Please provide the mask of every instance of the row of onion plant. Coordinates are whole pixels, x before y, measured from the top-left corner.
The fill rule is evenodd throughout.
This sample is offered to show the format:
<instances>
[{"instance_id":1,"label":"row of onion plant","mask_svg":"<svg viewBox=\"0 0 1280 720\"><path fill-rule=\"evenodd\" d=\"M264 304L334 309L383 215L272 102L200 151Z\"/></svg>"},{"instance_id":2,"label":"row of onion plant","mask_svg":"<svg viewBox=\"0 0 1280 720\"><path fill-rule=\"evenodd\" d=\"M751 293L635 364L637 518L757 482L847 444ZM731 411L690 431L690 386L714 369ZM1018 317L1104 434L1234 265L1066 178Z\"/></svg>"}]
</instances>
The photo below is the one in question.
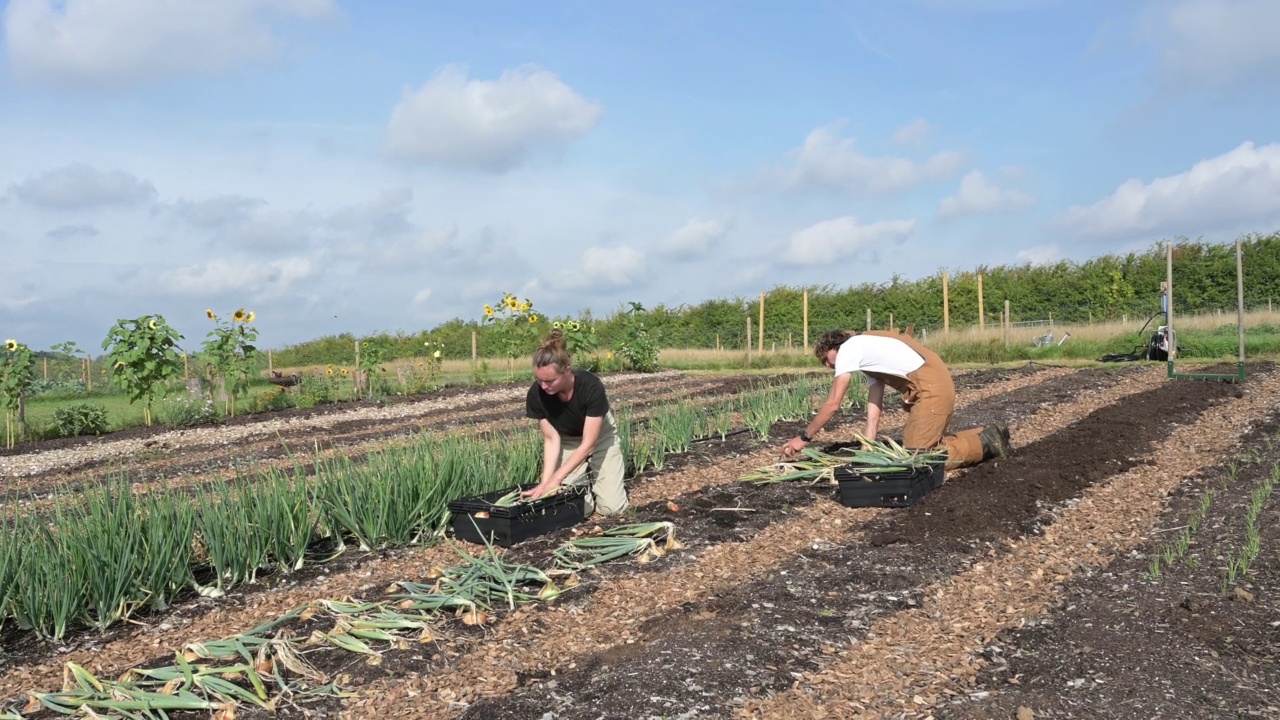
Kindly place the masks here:
<instances>
[{"instance_id":1,"label":"row of onion plant","mask_svg":"<svg viewBox=\"0 0 1280 720\"><path fill-rule=\"evenodd\" d=\"M45 639L58 640L75 627L103 629L141 613L163 611L177 596L194 591L214 598L266 571L289 573L309 563L325 562L352 547L367 551L433 542L448 519L448 502L536 479L543 455L538 432L529 429L484 438L422 435L415 443L387 447L358 458L315 459L289 470L263 469L226 484L136 493L124 479L108 479L86 490L83 499L59 498L49 513L0 516L0 625L10 622ZM696 408L683 400L654 414L640 427L622 408L619 431L632 472L663 467L667 454L686 451L713 425L723 420L724 407ZM806 380L754 388L737 401L739 415L758 419L771 412L775 419L796 418L812 401L812 383Z\"/></svg>"}]
</instances>

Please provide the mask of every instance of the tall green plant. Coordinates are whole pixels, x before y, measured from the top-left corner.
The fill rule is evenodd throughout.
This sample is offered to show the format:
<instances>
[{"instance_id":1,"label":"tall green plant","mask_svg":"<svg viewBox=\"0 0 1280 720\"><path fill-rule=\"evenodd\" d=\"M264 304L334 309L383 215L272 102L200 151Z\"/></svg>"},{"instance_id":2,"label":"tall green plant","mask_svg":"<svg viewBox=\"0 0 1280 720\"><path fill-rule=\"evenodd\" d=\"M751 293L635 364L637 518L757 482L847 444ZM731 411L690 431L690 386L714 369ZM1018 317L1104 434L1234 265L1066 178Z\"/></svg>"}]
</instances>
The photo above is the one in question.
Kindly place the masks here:
<instances>
[{"instance_id":1,"label":"tall green plant","mask_svg":"<svg viewBox=\"0 0 1280 720\"><path fill-rule=\"evenodd\" d=\"M24 394L28 391L34 379L34 359L29 347L13 339L7 339L5 343L4 352L0 353L0 399L5 411L6 447L12 448L22 430L19 426L19 412Z\"/></svg>"},{"instance_id":2,"label":"tall green plant","mask_svg":"<svg viewBox=\"0 0 1280 720\"><path fill-rule=\"evenodd\" d=\"M258 337L258 330L252 326L257 314L240 308L235 311L229 320L222 320L210 309L205 310L207 318L215 324L215 328L207 334L202 350L214 373L224 384L227 396L225 410L232 417L236 412L236 398L248 392L255 360L259 352L254 344Z\"/></svg>"},{"instance_id":3,"label":"tall green plant","mask_svg":"<svg viewBox=\"0 0 1280 720\"><path fill-rule=\"evenodd\" d=\"M483 308L484 316L481 322L492 327L491 332L503 356L508 357L510 374L514 376L514 357L531 352L538 336L540 316L536 312L531 301L527 299L521 300L510 294L504 294L501 301L493 305L486 304Z\"/></svg>"},{"instance_id":4,"label":"tall green plant","mask_svg":"<svg viewBox=\"0 0 1280 720\"><path fill-rule=\"evenodd\" d=\"M151 409L155 399L164 395L167 390L166 382L182 373L182 359L177 343L182 337L159 314L130 320L119 319L102 344L111 369L111 382L129 393L130 402L144 401L144 422L148 427L153 423Z\"/></svg>"},{"instance_id":5,"label":"tall green plant","mask_svg":"<svg viewBox=\"0 0 1280 720\"><path fill-rule=\"evenodd\" d=\"M622 336L615 348L618 355L629 369L639 372L655 372L658 368L658 360L659 350L656 338L648 330L642 315L646 310L639 302L630 302L630 309L621 315Z\"/></svg>"}]
</instances>

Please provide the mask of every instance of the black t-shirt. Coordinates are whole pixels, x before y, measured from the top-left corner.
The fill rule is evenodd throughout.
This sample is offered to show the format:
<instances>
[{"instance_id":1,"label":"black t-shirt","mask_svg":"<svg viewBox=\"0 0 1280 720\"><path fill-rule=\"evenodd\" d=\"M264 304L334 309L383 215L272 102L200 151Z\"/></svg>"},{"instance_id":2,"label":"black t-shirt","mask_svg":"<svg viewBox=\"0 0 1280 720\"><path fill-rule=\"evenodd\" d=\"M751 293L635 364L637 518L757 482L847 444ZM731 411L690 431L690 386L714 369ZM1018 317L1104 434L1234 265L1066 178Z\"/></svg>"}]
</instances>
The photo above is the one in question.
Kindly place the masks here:
<instances>
[{"instance_id":1,"label":"black t-shirt","mask_svg":"<svg viewBox=\"0 0 1280 720\"><path fill-rule=\"evenodd\" d=\"M534 383L527 394L526 407L526 417L539 420L546 419L562 437L582 438L586 417L603 417L610 409L603 383L597 375L585 370L574 370L575 382L573 394L569 401L563 402L553 395L543 392L538 382Z\"/></svg>"}]
</instances>

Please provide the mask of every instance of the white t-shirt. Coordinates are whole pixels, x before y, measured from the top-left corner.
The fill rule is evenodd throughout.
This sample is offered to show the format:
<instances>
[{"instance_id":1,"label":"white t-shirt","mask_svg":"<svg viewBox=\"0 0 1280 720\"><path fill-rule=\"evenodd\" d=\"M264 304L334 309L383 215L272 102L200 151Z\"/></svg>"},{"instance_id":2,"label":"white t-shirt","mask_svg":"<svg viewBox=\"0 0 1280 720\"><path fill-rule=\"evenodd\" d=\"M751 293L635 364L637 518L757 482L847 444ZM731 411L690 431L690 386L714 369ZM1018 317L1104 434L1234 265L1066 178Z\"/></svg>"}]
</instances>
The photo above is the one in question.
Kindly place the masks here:
<instances>
[{"instance_id":1,"label":"white t-shirt","mask_svg":"<svg viewBox=\"0 0 1280 720\"><path fill-rule=\"evenodd\" d=\"M862 335L855 335L844 342L837 351L834 370L836 376L860 371L865 373L874 372L904 378L924 364L924 359L904 342L890 337ZM879 380L870 377L870 384L875 385Z\"/></svg>"}]
</instances>

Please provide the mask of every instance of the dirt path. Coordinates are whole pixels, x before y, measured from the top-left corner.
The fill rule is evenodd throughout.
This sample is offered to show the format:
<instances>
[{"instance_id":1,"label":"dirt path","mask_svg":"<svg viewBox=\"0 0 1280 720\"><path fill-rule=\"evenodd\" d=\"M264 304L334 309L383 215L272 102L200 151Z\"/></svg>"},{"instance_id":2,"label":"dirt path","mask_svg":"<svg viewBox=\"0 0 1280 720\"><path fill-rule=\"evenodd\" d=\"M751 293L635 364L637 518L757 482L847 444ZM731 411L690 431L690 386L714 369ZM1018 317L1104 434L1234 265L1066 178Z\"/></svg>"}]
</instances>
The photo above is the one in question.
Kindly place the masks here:
<instances>
[{"instance_id":1,"label":"dirt path","mask_svg":"<svg viewBox=\"0 0 1280 720\"><path fill-rule=\"evenodd\" d=\"M1018 458L981 466L908 511L874 514L865 522L854 523L852 536L890 535L883 547L850 547L848 538L817 527L806 543L792 548L790 561L747 578L743 567L731 568L732 582L695 588L689 605L674 613L669 609L647 614L646 632L619 645L611 626L621 611L611 606L586 617L596 619L590 628L575 622L573 631L547 639L551 648L596 637L596 646L558 655L560 675L506 696L474 704L465 715L478 718L526 717L535 707L554 711L556 718L597 717L643 717L697 712L698 716L722 717L728 704L765 708L761 716L786 712L787 704L753 698L790 687L841 652L850 634L860 636L877 616L922 603L922 589L959 571L1002 544L968 543L941 554L936 547L902 540L908 530L929 528L948 504L947 495L977 508L984 502L971 491L994 483L996 476L1019 471ZM1158 374L1146 373L1123 384L1085 396L1073 407L1047 405L1043 439L1025 441L1032 456L1041 442L1060 448L1076 446L1088 429L1058 424L1113 407L1115 401L1142 392L1142 403L1157 403L1166 398L1158 389L1165 382ZM1015 503L985 523L970 518L970 529L989 528L1010 538L1028 530L1039 517L1035 508ZM1182 413L1165 413L1171 423L1192 421L1217 395L1205 392ZM826 516L867 513L823 503ZM657 597L658 587L629 595L629 602ZM1131 443L1150 436L1131 426ZM440 675L433 673L423 681L429 688ZM1114 416L1127 410L1122 404L1109 411ZM406 704L396 706L403 716L410 714ZM892 676L901 665L890 664L886 670ZM992 491L1008 493L1008 482ZM878 528L869 528L886 517L890 521ZM1122 462L1125 453L1110 456Z\"/></svg>"}]
</instances>

